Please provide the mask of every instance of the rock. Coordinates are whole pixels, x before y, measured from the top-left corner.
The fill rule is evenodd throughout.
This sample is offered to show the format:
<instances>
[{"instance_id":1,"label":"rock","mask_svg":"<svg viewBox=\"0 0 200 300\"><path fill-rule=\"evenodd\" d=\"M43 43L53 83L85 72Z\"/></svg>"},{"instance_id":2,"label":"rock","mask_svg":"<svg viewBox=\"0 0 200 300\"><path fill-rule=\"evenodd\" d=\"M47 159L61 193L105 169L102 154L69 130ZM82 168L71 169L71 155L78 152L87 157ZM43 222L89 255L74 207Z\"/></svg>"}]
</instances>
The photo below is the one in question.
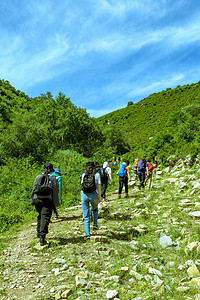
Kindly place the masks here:
<instances>
[{"instance_id":1,"label":"rock","mask_svg":"<svg viewBox=\"0 0 200 300\"><path fill-rule=\"evenodd\" d=\"M139 242L137 241L133 240L129 243L131 247L131 248L136 250L137 248L138 250Z\"/></svg>"},{"instance_id":2,"label":"rock","mask_svg":"<svg viewBox=\"0 0 200 300\"><path fill-rule=\"evenodd\" d=\"M130 273L131 276L135 277L138 281L142 280L143 276L135 271L133 270L131 270Z\"/></svg>"},{"instance_id":3,"label":"rock","mask_svg":"<svg viewBox=\"0 0 200 300\"><path fill-rule=\"evenodd\" d=\"M161 272L158 270L154 269L150 267L149 269L149 273L152 274L157 275L161 277L163 276Z\"/></svg>"},{"instance_id":4,"label":"rock","mask_svg":"<svg viewBox=\"0 0 200 300\"><path fill-rule=\"evenodd\" d=\"M66 260L61 258L57 258L53 260L53 263L63 264L67 261Z\"/></svg>"},{"instance_id":5,"label":"rock","mask_svg":"<svg viewBox=\"0 0 200 300\"><path fill-rule=\"evenodd\" d=\"M192 285L200 287L200 277L196 278L194 278L188 283L191 285Z\"/></svg>"},{"instance_id":6,"label":"rock","mask_svg":"<svg viewBox=\"0 0 200 300\"><path fill-rule=\"evenodd\" d=\"M169 156L167 159L167 161L170 167L171 165L173 167L174 166L177 159L178 158L174 155Z\"/></svg>"},{"instance_id":7,"label":"rock","mask_svg":"<svg viewBox=\"0 0 200 300\"><path fill-rule=\"evenodd\" d=\"M112 281L113 281L118 283L120 280L120 276L112 276L109 278L111 282Z\"/></svg>"},{"instance_id":8,"label":"rock","mask_svg":"<svg viewBox=\"0 0 200 300\"><path fill-rule=\"evenodd\" d=\"M79 276L75 276L75 281L76 287L82 287L87 286L87 282L84 278Z\"/></svg>"},{"instance_id":9,"label":"rock","mask_svg":"<svg viewBox=\"0 0 200 300\"><path fill-rule=\"evenodd\" d=\"M193 242L189 244L188 244L185 249L185 252L186 254L190 252L194 252L197 248L198 246L198 242Z\"/></svg>"},{"instance_id":10,"label":"rock","mask_svg":"<svg viewBox=\"0 0 200 300\"><path fill-rule=\"evenodd\" d=\"M81 272L76 275L85 279L89 278L88 277L88 273L86 272Z\"/></svg>"},{"instance_id":11,"label":"rock","mask_svg":"<svg viewBox=\"0 0 200 300\"><path fill-rule=\"evenodd\" d=\"M177 287L177 291L182 292L184 292L190 289L189 287L181 286L179 287Z\"/></svg>"},{"instance_id":12,"label":"rock","mask_svg":"<svg viewBox=\"0 0 200 300\"><path fill-rule=\"evenodd\" d=\"M156 175L160 175L164 172L160 170L161 171L156 171Z\"/></svg>"},{"instance_id":13,"label":"rock","mask_svg":"<svg viewBox=\"0 0 200 300\"><path fill-rule=\"evenodd\" d=\"M181 202L179 204L180 207L189 207L193 205L193 203L190 203L192 202L188 199L183 199L185 200L181 200Z\"/></svg>"},{"instance_id":14,"label":"rock","mask_svg":"<svg viewBox=\"0 0 200 300\"><path fill-rule=\"evenodd\" d=\"M168 167L166 167L163 171L167 173L169 173L171 169L170 169L169 165Z\"/></svg>"},{"instance_id":15,"label":"rock","mask_svg":"<svg viewBox=\"0 0 200 300\"><path fill-rule=\"evenodd\" d=\"M129 267L121 267L121 269L120 270L125 273L129 272Z\"/></svg>"},{"instance_id":16,"label":"rock","mask_svg":"<svg viewBox=\"0 0 200 300\"><path fill-rule=\"evenodd\" d=\"M199 271L195 265L192 266L187 269L187 272L189 276L198 277L199 275Z\"/></svg>"},{"instance_id":17,"label":"rock","mask_svg":"<svg viewBox=\"0 0 200 300\"><path fill-rule=\"evenodd\" d=\"M167 267L171 268L175 266L175 262L174 261L170 261L167 263Z\"/></svg>"},{"instance_id":18,"label":"rock","mask_svg":"<svg viewBox=\"0 0 200 300\"><path fill-rule=\"evenodd\" d=\"M159 241L158 241L160 245L164 248L166 248L173 245L173 243L172 239L168 236L163 236L161 237L160 237Z\"/></svg>"},{"instance_id":19,"label":"rock","mask_svg":"<svg viewBox=\"0 0 200 300\"><path fill-rule=\"evenodd\" d=\"M194 211L196 212L192 212L188 214L189 216L197 218L200 218L200 211Z\"/></svg>"},{"instance_id":20,"label":"rock","mask_svg":"<svg viewBox=\"0 0 200 300\"><path fill-rule=\"evenodd\" d=\"M157 286L161 286L163 284L163 280L162 280L156 275L154 275L154 279L153 280L156 285Z\"/></svg>"},{"instance_id":21,"label":"rock","mask_svg":"<svg viewBox=\"0 0 200 300\"><path fill-rule=\"evenodd\" d=\"M90 241L95 242L93 243L100 242L107 242L108 240L106 237L102 236L91 236L90 239Z\"/></svg>"},{"instance_id":22,"label":"rock","mask_svg":"<svg viewBox=\"0 0 200 300\"><path fill-rule=\"evenodd\" d=\"M140 208L145 207L145 204L140 202L137 202L135 205L136 208Z\"/></svg>"},{"instance_id":23,"label":"rock","mask_svg":"<svg viewBox=\"0 0 200 300\"><path fill-rule=\"evenodd\" d=\"M115 290L109 290L108 292L107 290L106 299L111 299L115 298L118 294L119 293Z\"/></svg>"},{"instance_id":24,"label":"rock","mask_svg":"<svg viewBox=\"0 0 200 300\"><path fill-rule=\"evenodd\" d=\"M38 243L34 245L34 248L40 251L44 249L45 249L49 248L49 244L47 243L46 245L42 246L41 247L40 243Z\"/></svg>"},{"instance_id":25,"label":"rock","mask_svg":"<svg viewBox=\"0 0 200 300\"><path fill-rule=\"evenodd\" d=\"M198 202L196 203L195 204L195 208L198 210L200 210L200 203Z\"/></svg>"},{"instance_id":26,"label":"rock","mask_svg":"<svg viewBox=\"0 0 200 300\"><path fill-rule=\"evenodd\" d=\"M187 186L188 185L184 182L181 182L179 188L181 190L185 189Z\"/></svg>"},{"instance_id":27,"label":"rock","mask_svg":"<svg viewBox=\"0 0 200 300\"><path fill-rule=\"evenodd\" d=\"M190 153L189 156L188 154L183 162L185 166L192 166L194 162L193 158L192 160Z\"/></svg>"},{"instance_id":28,"label":"rock","mask_svg":"<svg viewBox=\"0 0 200 300\"><path fill-rule=\"evenodd\" d=\"M55 294L55 300L59 300L62 299L61 296L61 292L57 292L59 293Z\"/></svg>"},{"instance_id":29,"label":"rock","mask_svg":"<svg viewBox=\"0 0 200 300\"><path fill-rule=\"evenodd\" d=\"M61 296L63 299L67 299L70 294L71 294L72 290L70 289L69 289L65 291L61 294Z\"/></svg>"}]
</instances>

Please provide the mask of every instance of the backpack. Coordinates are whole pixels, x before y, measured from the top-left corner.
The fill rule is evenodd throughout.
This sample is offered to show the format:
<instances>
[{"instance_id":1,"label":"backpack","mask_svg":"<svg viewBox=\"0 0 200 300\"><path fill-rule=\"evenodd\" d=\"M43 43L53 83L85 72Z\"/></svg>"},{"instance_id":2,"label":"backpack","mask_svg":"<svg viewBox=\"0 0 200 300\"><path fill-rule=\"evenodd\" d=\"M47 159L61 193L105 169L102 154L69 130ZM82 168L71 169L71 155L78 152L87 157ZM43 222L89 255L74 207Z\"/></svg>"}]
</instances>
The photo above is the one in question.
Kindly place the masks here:
<instances>
[{"instance_id":1,"label":"backpack","mask_svg":"<svg viewBox=\"0 0 200 300\"><path fill-rule=\"evenodd\" d=\"M95 191L96 191L95 177L94 173L86 173L83 178L82 186L82 190L87 193L91 193Z\"/></svg>"},{"instance_id":2,"label":"backpack","mask_svg":"<svg viewBox=\"0 0 200 300\"><path fill-rule=\"evenodd\" d=\"M107 177L106 168L101 168L100 173L101 179L106 179Z\"/></svg>"},{"instance_id":3,"label":"backpack","mask_svg":"<svg viewBox=\"0 0 200 300\"><path fill-rule=\"evenodd\" d=\"M51 181L49 177L49 175L45 174L41 174L43 175L40 175L37 181L34 191L37 194L43 196L51 195L52 191L52 186Z\"/></svg>"},{"instance_id":4,"label":"backpack","mask_svg":"<svg viewBox=\"0 0 200 300\"><path fill-rule=\"evenodd\" d=\"M135 168L137 168L137 167L139 160L140 159L135 159L134 164Z\"/></svg>"},{"instance_id":5,"label":"backpack","mask_svg":"<svg viewBox=\"0 0 200 300\"><path fill-rule=\"evenodd\" d=\"M149 171L153 171L154 169L153 165L149 162L147 162L148 168Z\"/></svg>"},{"instance_id":6,"label":"backpack","mask_svg":"<svg viewBox=\"0 0 200 300\"><path fill-rule=\"evenodd\" d=\"M119 169L118 176L124 178L125 176L126 174L127 176L126 166L123 164L121 164Z\"/></svg>"},{"instance_id":7,"label":"backpack","mask_svg":"<svg viewBox=\"0 0 200 300\"><path fill-rule=\"evenodd\" d=\"M144 160L139 160L137 167L138 171L145 170L146 168L146 166Z\"/></svg>"}]
</instances>

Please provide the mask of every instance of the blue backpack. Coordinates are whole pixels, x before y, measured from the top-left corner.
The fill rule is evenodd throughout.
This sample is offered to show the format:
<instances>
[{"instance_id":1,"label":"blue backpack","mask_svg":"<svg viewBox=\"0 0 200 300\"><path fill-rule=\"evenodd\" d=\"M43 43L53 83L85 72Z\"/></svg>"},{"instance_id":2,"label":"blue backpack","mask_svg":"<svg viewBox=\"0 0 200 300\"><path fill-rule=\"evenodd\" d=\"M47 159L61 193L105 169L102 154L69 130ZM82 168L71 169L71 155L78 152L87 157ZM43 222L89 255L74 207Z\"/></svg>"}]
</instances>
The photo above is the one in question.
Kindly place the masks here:
<instances>
[{"instance_id":1,"label":"blue backpack","mask_svg":"<svg viewBox=\"0 0 200 300\"><path fill-rule=\"evenodd\" d=\"M118 176L123 178L123 176L124 178L126 174L127 176L126 166L123 164L121 164L119 169Z\"/></svg>"},{"instance_id":2,"label":"blue backpack","mask_svg":"<svg viewBox=\"0 0 200 300\"><path fill-rule=\"evenodd\" d=\"M138 171L145 170L146 168L146 162L145 164L144 160L139 160L137 167Z\"/></svg>"}]
</instances>

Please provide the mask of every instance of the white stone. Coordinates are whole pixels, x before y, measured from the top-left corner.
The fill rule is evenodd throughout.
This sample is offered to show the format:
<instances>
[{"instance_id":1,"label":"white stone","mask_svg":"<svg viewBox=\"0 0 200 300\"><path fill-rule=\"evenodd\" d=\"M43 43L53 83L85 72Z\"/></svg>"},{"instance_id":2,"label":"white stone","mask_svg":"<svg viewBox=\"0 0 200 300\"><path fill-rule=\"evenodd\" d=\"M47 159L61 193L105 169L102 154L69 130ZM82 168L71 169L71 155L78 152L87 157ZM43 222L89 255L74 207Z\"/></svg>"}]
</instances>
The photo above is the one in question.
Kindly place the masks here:
<instances>
[{"instance_id":1,"label":"white stone","mask_svg":"<svg viewBox=\"0 0 200 300\"><path fill-rule=\"evenodd\" d=\"M168 236L162 236L161 238L160 236L159 243L163 248L167 248L168 246L172 246L173 244L173 243L172 239Z\"/></svg>"},{"instance_id":2,"label":"white stone","mask_svg":"<svg viewBox=\"0 0 200 300\"><path fill-rule=\"evenodd\" d=\"M157 275L162 277L163 276L161 272L158 270L154 269L150 267L149 269L149 273L152 274Z\"/></svg>"},{"instance_id":3,"label":"white stone","mask_svg":"<svg viewBox=\"0 0 200 300\"><path fill-rule=\"evenodd\" d=\"M107 299L111 299L115 298L118 294L119 293L115 290L110 290L108 291L107 292L106 297Z\"/></svg>"},{"instance_id":4,"label":"white stone","mask_svg":"<svg viewBox=\"0 0 200 300\"><path fill-rule=\"evenodd\" d=\"M200 218L200 211L195 211L188 214L188 215L192 217L199 218Z\"/></svg>"},{"instance_id":5,"label":"white stone","mask_svg":"<svg viewBox=\"0 0 200 300\"><path fill-rule=\"evenodd\" d=\"M198 242L193 242L189 244L188 244L185 249L186 254L188 252L192 252L196 250L198 245Z\"/></svg>"}]
</instances>

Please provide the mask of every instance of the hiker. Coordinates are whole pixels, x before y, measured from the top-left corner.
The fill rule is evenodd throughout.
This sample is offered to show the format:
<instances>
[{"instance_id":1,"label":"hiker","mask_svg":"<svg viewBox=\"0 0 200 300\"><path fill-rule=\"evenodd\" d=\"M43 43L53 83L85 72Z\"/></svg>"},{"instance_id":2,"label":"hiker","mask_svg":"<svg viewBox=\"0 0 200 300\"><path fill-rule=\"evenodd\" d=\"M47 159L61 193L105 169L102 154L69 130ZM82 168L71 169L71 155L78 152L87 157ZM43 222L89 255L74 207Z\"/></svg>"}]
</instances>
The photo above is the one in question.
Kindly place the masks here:
<instances>
[{"instance_id":1,"label":"hiker","mask_svg":"<svg viewBox=\"0 0 200 300\"><path fill-rule=\"evenodd\" d=\"M148 161L147 163L148 167L148 176L146 173L147 176L145 182L145 186L146 186L148 179L149 181L149 188L151 188L152 179L153 173L154 168L155 168L152 163Z\"/></svg>"},{"instance_id":2,"label":"hiker","mask_svg":"<svg viewBox=\"0 0 200 300\"><path fill-rule=\"evenodd\" d=\"M62 179L61 172L59 168L55 168L54 173L53 171L52 175L55 176L58 182L59 194L59 200L61 204L62 202ZM54 213L54 217L57 219L58 217L58 213L56 208L54 205L53 209Z\"/></svg>"},{"instance_id":3,"label":"hiker","mask_svg":"<svg viewBox=\"0 0 200 300\"><path fill-rule=\"evenodd\" d=\"M90 203L92 208L91 208L93 223L93 230L97 230L98 228L98 203L101 202L101 181L99 172L94 173L95 167L94 162L91 162L87 163L81 178L81 202L84 221L85 235L84 240L89 240L91 235L90 232Z\"/></svg>"},{"instance_id":4,"label":"hiker","mask_svg":"<svg viewBox=\"0 0 200 300\"><path fill-rule=\"evenodd\" d=\"M133 171L135 175L135 180L137 180L138 179L137 168L138 163L139 159L137 157L134 161L133 166Z\"/></svg>"},{"instance_id":5,"label":"hiker","mask_svg":"<svg viewBox=\"0 0 200 300\"><path fill-rule=\"evenodd\" d=\"M149 175L148 166L145 159L141 159L143 160L139 160L137 166L137 173L139 177L140 183L138 186L139 189L142 189L140 188L144 189L145 177L147 173L147 177Z\"/></svg>"},{"instance_id":6,"label":"hiker","mask_svg":"<svg viewBox=\"0 0 200 300\"><path fill-rule=\"evenodd\" d=\"M112 181L111 169L108 162L104 162L103 167L102 166L100 174L101 176L101 187L102 185L101 193L102 201L105 201L106 199L106 191L108 183L108 179L110 178L110 185Z\"/></svg>"},{"instance_id":7,"label":"hiker","mask_svg":"<svg viewBox=\"0 0 200 300\"><path fill-rule=\"evenodd\" d=\"M54 172L53 165L50 163L46 163L44 166L42 171L43 173L37 176L34 181L31 199L30 203L33 207L35 204L36 211L38 212L37 223L37 237L40 238L40 245L42 246L46 244L45 238L48 233L48 228L50 220L52 213L52 208L53 206L57 207L60 206L58 194L58 183L55 176L50 175Z\"/></svg>"},{"instance_id":8,"label":"hiker","mask_svg":"<svg viewBox=\"0 0 200 300\"><path fill-rule=\"evenodd\" d=\"M124 161L120 166L119 170L118 170L117 174L119 178L119 198L121 198L122 188L123 190L123 186L124 184L125 188L126 197L128 197L128 179L129 181L131 180L130 176L130 172L128 168L127 169L127 165Z\"/></svg>"}]
</instances>

